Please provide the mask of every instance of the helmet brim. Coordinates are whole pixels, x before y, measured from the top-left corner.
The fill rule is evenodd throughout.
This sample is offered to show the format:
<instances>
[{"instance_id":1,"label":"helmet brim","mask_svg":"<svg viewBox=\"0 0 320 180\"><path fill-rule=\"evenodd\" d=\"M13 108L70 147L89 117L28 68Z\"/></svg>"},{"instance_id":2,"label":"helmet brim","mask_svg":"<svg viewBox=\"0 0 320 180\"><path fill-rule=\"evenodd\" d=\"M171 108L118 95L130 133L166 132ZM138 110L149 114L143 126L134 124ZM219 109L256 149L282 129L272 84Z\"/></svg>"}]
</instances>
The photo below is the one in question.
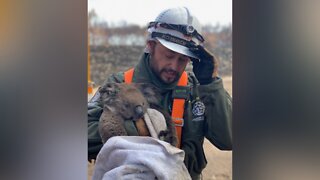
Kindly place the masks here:
<instances>
[{"instance_id":1,"label":"helmet brim","mask_svg":"<svg viewBox=\"0 0 320 180\"><path fill-rule=\"evenodd\" d=\"M178 53L188 56L192 58L195 58L199 60L200 58L192 52L187 47L174 43L158 37L155 38L162 44L162 45L171 50Z\"/></svg>"}]
</instances>

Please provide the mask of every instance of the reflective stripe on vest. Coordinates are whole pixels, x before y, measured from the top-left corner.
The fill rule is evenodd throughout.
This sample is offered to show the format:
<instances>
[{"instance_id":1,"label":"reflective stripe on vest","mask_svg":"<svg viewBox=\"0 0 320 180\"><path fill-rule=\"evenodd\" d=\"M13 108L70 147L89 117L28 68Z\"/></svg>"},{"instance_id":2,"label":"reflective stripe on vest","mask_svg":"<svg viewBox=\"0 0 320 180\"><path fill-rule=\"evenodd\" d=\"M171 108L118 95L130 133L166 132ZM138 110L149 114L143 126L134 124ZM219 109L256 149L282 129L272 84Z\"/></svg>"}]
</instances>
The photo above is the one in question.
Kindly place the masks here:
<instances>
[{"instance_id":1,"label":"reflective stripe on vest","mask_svg":"<svg viewBox=\"0 0 320 180\"><path fill-rule=\"evenodd\" d=\"M171 116L173 121L175 125L178 141L177 147L181 149L182 126L183 128L184 122L183 116L184 112L184 109L185 99L174 98L173 103L172 112ZM124 81L125 83L130 84L131 83L133 78L134 68L132 68L125 72L124 73ZM181 76L179 80L177 85L180 86L187 86L188 78L188 76L186 72L184 71Z\"/></svg>"}]
</instances>

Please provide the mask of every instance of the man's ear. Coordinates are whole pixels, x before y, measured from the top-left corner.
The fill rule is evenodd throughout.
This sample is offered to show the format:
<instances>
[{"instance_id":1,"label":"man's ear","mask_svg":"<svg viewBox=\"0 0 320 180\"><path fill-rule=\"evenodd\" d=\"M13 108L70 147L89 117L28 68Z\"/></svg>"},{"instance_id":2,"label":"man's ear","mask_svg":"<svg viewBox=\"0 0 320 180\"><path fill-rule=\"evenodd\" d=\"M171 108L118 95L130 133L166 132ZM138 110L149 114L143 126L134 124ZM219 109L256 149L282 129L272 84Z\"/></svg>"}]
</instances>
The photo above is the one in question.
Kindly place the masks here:
<instances>
[{"instance_id":1,"label":"man's ear","mask_svg":"<svg viewBox=\"0 0 320 180\"><path fill-rule=\"evenodd\" d=\"M146 49L147 48L150 54L152 54L154 51L156 44L157 43L153 40L148 40L150 41L147 41L146 47L147 45Z\"/></svg>"},{"instance_id":2,"label":"man's ear","mask_svg":"<svg viewBox=\"0 0 320 180\"><path fill-rule=\"evenodd\" d=\"M151 84L143 83L135 83L135 85L142 93L149 103L158 103L158 100L159 102L161 98L160 95L160 91L161 93L160 89Z\"/></svg>"}]
</instances>

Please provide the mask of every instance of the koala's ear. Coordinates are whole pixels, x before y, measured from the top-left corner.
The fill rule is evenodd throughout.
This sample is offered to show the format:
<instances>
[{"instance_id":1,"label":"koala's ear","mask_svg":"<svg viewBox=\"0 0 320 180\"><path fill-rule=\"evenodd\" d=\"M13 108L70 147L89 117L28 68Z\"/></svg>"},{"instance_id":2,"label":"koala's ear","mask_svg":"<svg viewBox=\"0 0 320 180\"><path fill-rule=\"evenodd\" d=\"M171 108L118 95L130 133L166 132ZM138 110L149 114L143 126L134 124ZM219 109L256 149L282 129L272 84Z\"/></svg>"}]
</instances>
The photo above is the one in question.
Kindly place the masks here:
<instances>
[{"instance_id":1,"label":"koala's ear","mask_svg":"<svg viewBox=\"0 0 320 180\"><path fill-rule=\"evenodd\" d=\"M105 85L100 88L99 87L99 91L101 94L112 95L116 95L118 87L119 86L115 83L108 83Z\"/></svg>"},{"instance_id":2,"label":"koala's ear","mask_svg":"<svg viewBox=\"0 0 320 180\"><path fill-rule=\"evenodd\" d=\"M140 90L147 100L149 102L153 103L157 103L160 99L160 91L161 93L160 89L151 84L143 83L138 83L140 84L135 84L136 87Z\"/></svg>"}]
</instances>

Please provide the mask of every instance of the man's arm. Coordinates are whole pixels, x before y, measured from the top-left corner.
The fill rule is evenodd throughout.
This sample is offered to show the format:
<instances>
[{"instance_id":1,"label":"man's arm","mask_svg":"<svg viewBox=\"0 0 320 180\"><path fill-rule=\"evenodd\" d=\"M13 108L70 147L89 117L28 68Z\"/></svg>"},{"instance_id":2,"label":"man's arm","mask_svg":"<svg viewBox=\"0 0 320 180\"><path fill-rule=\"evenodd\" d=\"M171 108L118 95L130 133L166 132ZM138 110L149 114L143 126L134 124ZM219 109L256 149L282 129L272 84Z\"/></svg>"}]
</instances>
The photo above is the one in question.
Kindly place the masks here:
<instances>
[{"instance_id":1,"label":"man's arm","mask_svg":"<svg viewBox=\"0 0 320 180\"><path fill-rule=\"evenodd\" d=\"M200 85L199 87L200 97L204 102L206 106L205 114L206 118L206 132L205 134L206 138L218 148L222 150L232 150L232 99L230 95L226 91L223 87L222 80L223 79L217 78L209 84L205 85Z\"/></svg>"},{"instance_id":2,"label":"man's arm","mask_svg":"<svg viewBox=\"0 0 320 180\"><path fill-rule=\"evenodd\" d=\"M102 113L103 109L97 100L96 102L92 102L88 103L88 159L94 159L97 157L96 156L102 147L102 142L98 129L99 119ZM98 94L94 95L97 96L97 95Z\"/></svg>"},{"instance_id":3,"label":"man's arm","mask_svg":"<svg viewBox=\"0 0 320 180\"><path fill-rule=\"evenodd\" d=\"M193 71L196 77L200 84L199 88L200 98L204 103L206 107L205 113L206 121L206 128L205 135L207 139L217 147L222 150L232 150L232 136L231 132L232 114L232 101L230 96L223 87L222 80L221 78L218 78L218 61L216 57L204 47L199 45L195 48L191 49L199 58L201 60L192 59L193 65Z\"/></svg>"},{"instance_id":4,"label":"man's arm","mask_svg":"<svg viewBox=\"0 0 320 180\"><path fill-rule=\"evenodd\" d=\"M103 145L100 134L99 133L98 126L100 117L103 111L103 106L101 101L99 92L97 91L91 100L89 101L88 106L88 159L95 159L96 157ZM119 73L115 75L113 75L107 79L104 83L119 83L123 82L123 73Z\"/></svg>"}]
</instances>

